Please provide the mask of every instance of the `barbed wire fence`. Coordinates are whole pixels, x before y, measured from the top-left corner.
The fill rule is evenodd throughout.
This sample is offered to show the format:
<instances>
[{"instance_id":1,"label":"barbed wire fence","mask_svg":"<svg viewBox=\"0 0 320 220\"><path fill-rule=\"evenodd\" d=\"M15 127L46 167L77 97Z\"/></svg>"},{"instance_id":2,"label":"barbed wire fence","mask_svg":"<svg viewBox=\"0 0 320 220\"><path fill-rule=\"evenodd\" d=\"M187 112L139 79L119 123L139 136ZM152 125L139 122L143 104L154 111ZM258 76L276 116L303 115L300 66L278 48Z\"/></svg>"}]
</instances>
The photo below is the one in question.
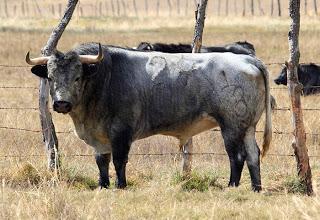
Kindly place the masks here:
<instances>
[{"instance_id":1,"label":"barbed wire fence","mask_svg":"<svg viewBox=\"0 0 320 220\"><path fill-rule=\"evenodd\" d=\"M130 153L129 156L178 156L183 154L180 152L168 152L164 153ZM16 127L6 126L1 125L0 130L9 130L21 132L40 133L44 131L40 129L33 129ZM22 110L27 111L36 111L40 109L37 107L18 107L0 106L0 111L9 111L14 110L18 111ZM38 90L38 87L30 86L12 86L0 85L0 89L11 90ZM14 158L37 157L45 157L48 155L42 154L20 155L11 154L6 155L0 155L0 158ZM227 153L211 152L193 152L192 155L200 155L223 156L227 156ZM0 67L5 68L30 68L30 66L22 65L12 65L0 64ZM94 155L90 154L63 154L60 156L67 157L90 157ZM295 154L286 154L270 153L266 156L287 157L295 157ZM273 134L280 135L293 135L293 132L283 131L274 129ZM290 107L280 107L272 109L274 112L281 111L290 111ZM64 135L74 133L70 130L68 131L56 131L57 135L58 134ZM286 91L289 90L285 87L271 87L270 90L281 90ZM303 111L320 111L320 108L303 108ZM275 62L266 63L264 64L268 66L273 65L283 65L283 63ZM320 133L312 133L306 132L306 135L320 137ZM320 158L320 155L309 155L309 157L314 158ZM210 131L215 132L220 132L220 129L214 128L216 129L210 129ZM311 86L307 88L320 88L320 86ZM263 133L263 130L256 130L256 133ZM314 96L320 96L320 94L314 94ZM310 64L308 63L299 63L302 64Z\"/></svg>"}]
</instances>

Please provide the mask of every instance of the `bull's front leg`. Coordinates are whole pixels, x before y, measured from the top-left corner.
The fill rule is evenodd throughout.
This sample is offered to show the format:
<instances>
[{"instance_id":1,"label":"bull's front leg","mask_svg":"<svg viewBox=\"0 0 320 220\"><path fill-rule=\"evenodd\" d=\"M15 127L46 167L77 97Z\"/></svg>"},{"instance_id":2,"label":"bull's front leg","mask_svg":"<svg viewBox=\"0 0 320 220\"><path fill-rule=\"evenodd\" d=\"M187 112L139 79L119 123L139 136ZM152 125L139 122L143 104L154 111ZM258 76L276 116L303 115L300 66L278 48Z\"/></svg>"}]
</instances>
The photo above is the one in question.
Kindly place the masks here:
<instances>
[{"instance_id":1,"label":"bull's front leg","mask_svg":"<svg viewBox=\"0 0 320 220\"><path fill-rule=\"evenodd\" d=\"M126 165L128 161L128 156L132 139L132 133L130 129L125 129L125 130L116 134L112 141L112 155L117 177L116 183L115 184L117 188L124 188L127 186L126 177Z\"/></svg>"},{"instance_id":2,"label":"bull's front leg","mask_svg":"<svg viewBox=\"0 0 320 220\"><path fill-rule=\"evenodd\" d=\"M111 157L111 154L96 154L95 156L96 164L98 165L99 173L99 185L100 189L104 188L108 188L110 186L109 177L109 165Z\"/></svg>"}]
</instances>

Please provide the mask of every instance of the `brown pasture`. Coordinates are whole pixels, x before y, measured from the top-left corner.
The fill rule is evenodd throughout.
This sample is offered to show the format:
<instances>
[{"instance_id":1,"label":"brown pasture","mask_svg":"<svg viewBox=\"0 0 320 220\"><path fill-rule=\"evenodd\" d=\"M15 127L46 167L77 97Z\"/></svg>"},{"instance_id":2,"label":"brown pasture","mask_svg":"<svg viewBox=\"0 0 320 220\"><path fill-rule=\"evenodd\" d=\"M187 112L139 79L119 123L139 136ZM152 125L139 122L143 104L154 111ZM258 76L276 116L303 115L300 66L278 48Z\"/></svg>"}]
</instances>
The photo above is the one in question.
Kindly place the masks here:
<instances>
[{"instance_id":1,"label":"brown pasture","mask_svg":"<svg viewBox=\"0 0 320 220\"><path fill-rule=\"evenodd\" d=\"M183 190L184 180L174 184L181 161L180 155L132 155L129 160L128 171L129 187L125 190L117 190L113 188L99 192L95 189L98 172L93 156L82 156L93 154L92 149L76 138L73 133L58 133L60 150L62 154L62 168L60 180L56 180L46 170L46 158L41 133L0 128L0 211L0 219L22 218L75 219L81 218L98 219L106 218L119 219L148 219L152 218L167 219L210 219L214 218L231 219L284 219L319 218L320 201L318 195L310 199L297 193L300 189L296 179L296 164L291 147L292 135L291 116L289 111L274 111L273 116L273 130L282 134L274 134L270 153L262 162L262 178L264 191L259 194L250 192L250 177L245 167L240 188L227 188L229 170L228 161L219 132L209 131L194 137L194 152L216 152L218 155L195 155L193 167L196 173L213 175L218 179L205 193L196 189L189 191ZM178 17L173 20L168 18L74 19L60 41L58 49L65 51L79 43L91 41L130 47L135 46L141 41L164 42L191 42L193 33L193 20ZM243 40L247 40L255 45L258 57L266 63L283 63L288 57L287 31L289 23L287 19L251 18L215 18L207 18L203 41L203 45L212 45ZM39 80L31 74L24 61L25 53L30 50L33 56L37 56L48 37L55 20L29 19L25 20L0 20L0 64L18 67L0 66L0 86L37 87ZM37 107L38 101L37 89L0 89L0 127L23 128L36 131L40 129L38 110L1 109L2 108ZM319 110L304 112L304 116L309 154L316 157L310 157L315 188L320 179L319 170L320 151L319 146L320 141ZM302 27L300 39L301 62L319 62L318 41L320 36L319 21L315 18L302 19ZM131 154L152 154L178 152L178 142L173 138L162 136L155 136L133 143ZM73 131L72 124L68 116L52 113L57 132ZM278 108L290 106L287 89L274 89L270 91L277 101ZM303 108L320 108L319 95L302 98ZM271 87L277 87L272 81L280 71L281 65L273 64L269 66ZM258 144L262 142L262 133L257 133ZM112 166L111 182L116 178ZM263 130L263 118L257 129Z\"/></svg>"}]
</instances>

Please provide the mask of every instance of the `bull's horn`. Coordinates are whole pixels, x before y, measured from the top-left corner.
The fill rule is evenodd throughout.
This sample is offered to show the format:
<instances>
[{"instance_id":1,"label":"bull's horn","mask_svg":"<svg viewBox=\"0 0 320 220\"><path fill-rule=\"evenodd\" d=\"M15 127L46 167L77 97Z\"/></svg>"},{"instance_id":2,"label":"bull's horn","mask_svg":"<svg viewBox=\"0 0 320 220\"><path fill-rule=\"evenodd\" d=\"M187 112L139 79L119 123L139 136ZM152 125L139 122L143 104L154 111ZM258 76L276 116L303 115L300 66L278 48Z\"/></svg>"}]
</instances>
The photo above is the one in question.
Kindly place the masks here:
<instances>
[{"instance_id":1,"label":"bull's horn","mask_svg":"<svg viewBox=\"0 0 320 220\"><path fill-rule=\"evenodd\" d=\"M99 50L98 55L79 55L81 63L86 64L92 64L100 62L103 58L104 58L101 44L99 42Z\"/></svg>"},{"instance_id":2,"label":"bull's horn","mask_svg":"<svg viewBox=\"0 0 320 220\"><path fill-rule=\"evenodd\" d=\"M47 63L49 59L49 57L41 57L30 59L30 53L29 51L26 55L26 59L25 57L26 62L30 65L43 65Z\"/></svg>"}]
</instances>

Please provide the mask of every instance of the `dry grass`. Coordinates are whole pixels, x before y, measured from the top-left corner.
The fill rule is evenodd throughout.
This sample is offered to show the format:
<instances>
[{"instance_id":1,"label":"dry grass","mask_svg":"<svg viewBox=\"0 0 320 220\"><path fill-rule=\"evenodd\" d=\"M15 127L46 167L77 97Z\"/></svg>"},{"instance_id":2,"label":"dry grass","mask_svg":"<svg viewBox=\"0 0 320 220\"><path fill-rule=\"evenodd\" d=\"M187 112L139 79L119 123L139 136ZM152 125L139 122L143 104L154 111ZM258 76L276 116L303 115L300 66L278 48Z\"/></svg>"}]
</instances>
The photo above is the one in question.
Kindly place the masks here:
<instances>
[{"instance_id":1,"label":"dry grass","mask_svg":"<svg viewBox=\"0 0 320 220\"><path fill-rule=\"evenodd\" d=\"M0 159L0 178L1 182L0 205L0 219L26 219L30 218L63 219L101 219L105 218L120 219L149 219L153 218L164 219L271 219L319 219L319 196L308 198L298 193L302 190L295 177L296 171L296 164L293 157L279 157L269 156L262 162L262 176L264 192L258 194L250 192L250 178L246 167L240 187L235 189L226 187L229 173L228 160L226 156L199 155L194 158L194 177L190 180L181 179L177 173L180 169L181 158L169 156L158 157L148 156L130 156L128 170L129 187L125 190L108 189L100 192L96 190L98 171L93 157L75 157L67 156L62 159L63 167L59 181L46 170L46 157L33 157L27 155L44 154L41 134L0 129L0 155L17 155L21 157ZM126 19L74 20L59 44L60 50L66 50L76 43L91 41L126 46L136 46L138 42L148 40L154 42L191 42L193 31L193 21L179 18L173 22L165 19L154 20L146 19ZM204 45L220 44L241 40L247 40L256 46L258 56L266 62L282 62L288 58L287 33L288 19L270 20L266 18L248 19L231 18L220 20L209 18L207 22L204 38ZM48 31L56 21L34 20L24 21L20 20L1 22L0 43L1 63L23 65L26 51L31 50L34 56L45 43L49 33ZM302 62L318 62L319 21L310 18L303 21L300 42ZM0 110L0 126L20 127L39 130L38 111L13 110ZM0 107L37 107L37 90L8 90L0 89ZM37 86L39 80L31 74L28 68L10 68L0 67L1 85L12 86ZM133 143L132 152L178 152L176 139L162 136L156 136ZM219 133L206 132L195 137L195 152L224 152L223 144ZM92 154L92 149L84 144L72 134L58 134L61 152L65 155L76 154ZM292 153L290 145L292 137L288 135L274 135L271 149L271 153L285 154ZM289 112L275 112L273 119L274 130L291 131L291 120ZM319 133L318 112L304 112L307 133ZM72 129L72 124L68 117L53 113L57 131L67 131ZM320 155L318 135L307 136L307 143L311 155ZM280 107L290 106L286 90L271 90ZM318 158L311 158L315 186L320 180L320 166ZM318 96L303 98L303 106L310 108L319 108ZM279 71L280 66L274 65L269 67L272 81ZM112 167L111 174L114 183L115 174ZM261 143L261 134L257 134L258 142ZM260 123L259 130L263 128Z\"/></svg>"}]
</instances>

